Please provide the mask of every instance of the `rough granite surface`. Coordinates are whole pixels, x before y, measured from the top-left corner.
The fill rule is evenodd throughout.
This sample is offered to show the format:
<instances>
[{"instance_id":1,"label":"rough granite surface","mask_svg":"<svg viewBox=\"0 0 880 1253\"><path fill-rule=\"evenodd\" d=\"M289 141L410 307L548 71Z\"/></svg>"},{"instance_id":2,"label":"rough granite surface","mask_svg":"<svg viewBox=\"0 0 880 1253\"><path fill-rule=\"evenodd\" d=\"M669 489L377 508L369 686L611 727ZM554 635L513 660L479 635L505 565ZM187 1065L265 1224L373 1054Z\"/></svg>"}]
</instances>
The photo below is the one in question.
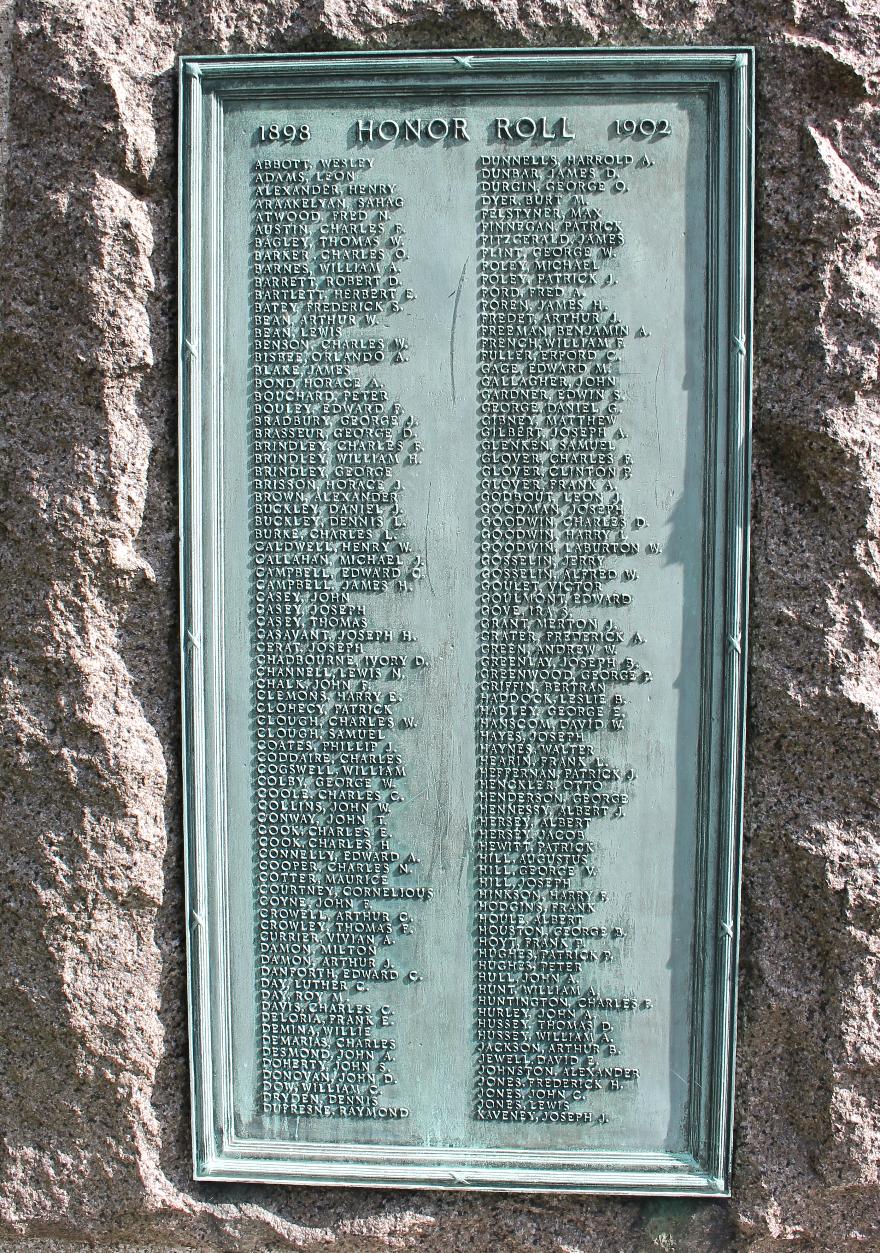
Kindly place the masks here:
<instances>
[{"instance_id":1,"label":"rough granite surface","mask_svg":"<svg viewBox=\"0 0 880 1253\"><path fill-rule=\"evenodd\" d=\"M880 410L878 406L880 162L880 13L874 0L60 0L18 0L13 8L8 169L3 256L0 632L3 636L0 885L0 1249L54 1253L87 1244L122 1251L296 1249L338 1253L689 1250L880 1249L880 945L878 869L880 814ZM748 771L734 1199L716 1203L193 1185L190 1170L181 848L177 617L175 55L184 52L529 45L749 43L758 47L758 190L754 511Z\"/></svg>"}]
</instances>

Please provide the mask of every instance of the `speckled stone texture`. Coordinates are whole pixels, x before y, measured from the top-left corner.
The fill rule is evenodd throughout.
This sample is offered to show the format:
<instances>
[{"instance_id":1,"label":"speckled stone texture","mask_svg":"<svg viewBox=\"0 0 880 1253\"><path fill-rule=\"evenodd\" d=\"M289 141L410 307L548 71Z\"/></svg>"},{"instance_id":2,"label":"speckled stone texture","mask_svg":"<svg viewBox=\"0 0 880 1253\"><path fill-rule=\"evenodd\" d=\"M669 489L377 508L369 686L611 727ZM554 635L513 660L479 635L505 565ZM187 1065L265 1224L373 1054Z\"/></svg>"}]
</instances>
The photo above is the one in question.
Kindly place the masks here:
<instances>
[{"instance_id":1,"label":"speckled stone texture","mask_svg":"<svg viewBox=\"0 0 880 1253\"><path fill-rule=\"evenodd\" d=\"M0 995L0 1248L52 1253L87 1242L116 1250L290 1248L338 1253L687 1250L880 1249L880 1001L878 997L878 832L880 681L878 590L878 258L880 112L876 100L880 19L875 0L590 0L246 0L18 0L12 34L10 152L0 288L4 317L0 631L4 634ZM175 57L178 53L530 44L752 43L758 47L758 245L752 635L736 1169L732 1202L705 1203L192 1185L190 1174L178 730L175 298Z\"/></svg>"}]
</instances>

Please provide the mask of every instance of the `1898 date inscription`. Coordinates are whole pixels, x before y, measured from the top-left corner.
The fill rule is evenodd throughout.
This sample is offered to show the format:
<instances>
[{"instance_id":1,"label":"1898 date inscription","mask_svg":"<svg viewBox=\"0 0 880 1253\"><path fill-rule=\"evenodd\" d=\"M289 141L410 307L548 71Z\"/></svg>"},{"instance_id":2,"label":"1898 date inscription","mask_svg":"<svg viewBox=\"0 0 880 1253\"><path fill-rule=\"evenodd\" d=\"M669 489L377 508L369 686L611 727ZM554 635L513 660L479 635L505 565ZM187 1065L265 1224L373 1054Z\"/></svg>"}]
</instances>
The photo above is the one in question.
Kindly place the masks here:
<instances>
[{"instance_id":1,"label":"1898 date inscription","mask_svg":"<svg viewBox=\"0 0 880 1253\"><path fill-rule=\"evenodd\" d=\"M640 96L625 103L591 74L591 54L413 54L413 96L390 107L371 77L390 69L382 57L323 58L324 88L311 100L297 75L316 60L188 61L184 66L190 265L183 313L185 470L190 491L186 665L192 757L188 763L196 1156L201 1177L714 1193L726 1187L740 778L747 430L748 53L694 50L639 65ZM534 84L536 71L565 96L564 113Z\"/></svg>"}]
</instances>

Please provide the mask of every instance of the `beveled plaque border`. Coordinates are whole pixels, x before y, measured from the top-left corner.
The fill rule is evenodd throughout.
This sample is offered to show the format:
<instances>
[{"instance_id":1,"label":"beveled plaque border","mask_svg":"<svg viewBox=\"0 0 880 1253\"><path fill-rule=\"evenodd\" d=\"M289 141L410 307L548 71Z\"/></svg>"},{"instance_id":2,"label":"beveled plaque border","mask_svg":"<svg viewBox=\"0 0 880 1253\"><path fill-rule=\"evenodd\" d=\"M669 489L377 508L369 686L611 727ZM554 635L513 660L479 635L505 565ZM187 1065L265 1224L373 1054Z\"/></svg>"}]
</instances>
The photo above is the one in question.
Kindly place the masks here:
<instances>
[{"instance_id":1,"label":"beveled plaque border","mask_svg":"<svg viewBox=\"0 0 880 1253\"><path fill-rule=\"evenodd\" d=\"M182 730L190 1051L194 1169L195 1179L373 1187L477 1189L719 1197L729 1195L734 1067L737 947L742 820L750 439L754 51L749 48L645 48L621 49L501 50L184 57L180 59L179 207L179 335ZM223 101L257 93L270 97L274 86L286 98L352 98L380 88L413 97L440 90L502 99L504 90L635 92L645 90L707 93L710 123L708 154L707 413L716 419L707 436L704 494L707 575L703 594L703 638L707 641L701 715L701 813L692 978L693 1030L689 1153L442 1149L266 1142L235 1137L233 1122L230 1010L223 667L222 335L223 319L222 231ZM721 562L724 622L717 621L716 573Z\"/></svg>"}]
</instances>

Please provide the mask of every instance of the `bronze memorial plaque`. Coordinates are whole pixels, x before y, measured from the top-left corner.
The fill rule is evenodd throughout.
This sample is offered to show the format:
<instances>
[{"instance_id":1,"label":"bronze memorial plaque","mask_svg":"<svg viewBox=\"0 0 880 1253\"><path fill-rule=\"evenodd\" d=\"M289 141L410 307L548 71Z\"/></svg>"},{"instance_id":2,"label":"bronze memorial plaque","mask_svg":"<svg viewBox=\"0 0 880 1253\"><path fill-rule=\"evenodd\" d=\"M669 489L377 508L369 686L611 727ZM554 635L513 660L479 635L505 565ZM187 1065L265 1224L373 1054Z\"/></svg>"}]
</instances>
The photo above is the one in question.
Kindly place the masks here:
<instances>
[{"instance_id":1,"label":"bronze memorial plaque","mask_svg":"<svg viewBox=\"0 0 880 1253\"><path fill-rule=\"evenodd\" d=\"M723 1195L729 1182L741 798L748 503L752 52L739 47L635 50L483 51L186 58L181 63L181 396L184 713L194 1139L197 1178L308 1183Z\"/></svg>"}]
</instances>

